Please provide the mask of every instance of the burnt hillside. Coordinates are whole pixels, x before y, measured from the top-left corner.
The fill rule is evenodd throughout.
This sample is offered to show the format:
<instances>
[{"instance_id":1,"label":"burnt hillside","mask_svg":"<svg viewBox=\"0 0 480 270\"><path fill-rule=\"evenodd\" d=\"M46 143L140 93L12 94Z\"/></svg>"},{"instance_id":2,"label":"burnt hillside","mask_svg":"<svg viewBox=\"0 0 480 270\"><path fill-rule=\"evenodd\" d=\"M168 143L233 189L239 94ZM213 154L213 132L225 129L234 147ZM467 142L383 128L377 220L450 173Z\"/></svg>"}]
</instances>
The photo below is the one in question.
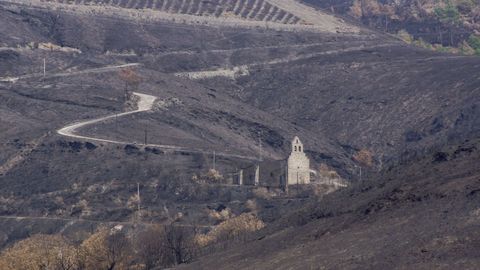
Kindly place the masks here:
<instances>
[{"instance_id":1,"label":"burnt hillside","mask_svg":"<svg viewBox=\"0 0 480 270\"><path fill-rule=\"evenodd\" d=\"M479 208L480 172L474 164L479 163L479 140L472 140L458 145L436 150L410 162L398 164L369 181L357 185L347 190L329 195L322 200L313 200L263 231L259 232L244 243L200 260L181 269L209 269L220 266L221 269L297 269L312 268L337 269L383 269L387 268L400 269L449 269L453 264L460 269L476 269L478 265L479 234L477 228L480 221Z\"/></svg>"},{"instance_id":2,"label":"burnt hillside","mask_svg":"<svg viewBox=\"0 0 480 270\"><path fill-rule=\"evenodd\" d=\"M479 58L431 51L408 45L388 35L358 26L354 21L321 13L295 2L274 1L303 19L295 22L296 29L271 24L290 16L272 5L268 21L255 20L267 3L260 1L231 1L214 9L204 3L200 13L192 11L201 1L162 1L166 6L156 9L149 8L150 1L136 0L112 6L101 5L102 1L77 1L71 4L60 1L0 1L0 222L0 247L7 247L16 241L37 233L62 234L78 242L101 225L171 224L200 227L203 233L214 230L223 220L244 214L254 214L266 227L246 242L219 243L232 249L225 253L195 257L193 268L253 268L303 268L319 264L328 269L371 268L382 269L397 264L405 268L440 268L456 261L467 270L477 263L478 187L480 77L476 75L480 62ZM350 188L334 192L335 188L317 183L287 192L276 187L238 186L225 180L242 168L256 164L259 159L271 161L284 159L289 152L291 139L297 135L302 139L313 170L326 169L328 173L349 184ZM88 122L103 117L111 117L77 129L79 137L59 135L58 130L76 123ZM118 117L121 113L136 111L143 103L132 92L156 97L151 108ZM360 152L371 154L372 161L362 165L354 156ZM227 18L216 11L233 6L236 18ZM222 181L207 179L214 167ZM212 15L225 21L225 25L211 23ZM137 191L142 194L141 206L136 199ZM228 217L218 217L227 208Z\"/></svg>"}]
</instances>

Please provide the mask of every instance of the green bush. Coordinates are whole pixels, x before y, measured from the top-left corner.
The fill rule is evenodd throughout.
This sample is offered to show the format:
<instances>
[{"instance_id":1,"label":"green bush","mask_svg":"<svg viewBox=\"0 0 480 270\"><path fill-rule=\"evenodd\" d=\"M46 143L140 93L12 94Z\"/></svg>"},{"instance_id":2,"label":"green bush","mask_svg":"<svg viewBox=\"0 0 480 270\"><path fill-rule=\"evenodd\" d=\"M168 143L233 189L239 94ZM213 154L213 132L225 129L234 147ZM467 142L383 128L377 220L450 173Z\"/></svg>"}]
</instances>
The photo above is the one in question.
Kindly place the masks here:
<instances>
[{"instance_id":1,"label":"green bush","mask_svg":"<svg viewBox=\"0 0 480 270\"><path fill-rule=\"evenodd\" d=\"M435 8L435 13L438 18L445 23L454 24L458 22L460 18L460 13L457 7L458 6L453 5L450 1L447 1L446 6L443 8L439 7Z\"/></svg>"},{"instance_id":2,"label":"green bush","mask_svg":"<svg viewBox=\"0 0 480 270\"><path fill-rule=\"evenodd\" d=\"M480 37L472 34L469 38L468 41L468 45L474 50L476 55L480 55Z\"/></svg>"}]
</instances>

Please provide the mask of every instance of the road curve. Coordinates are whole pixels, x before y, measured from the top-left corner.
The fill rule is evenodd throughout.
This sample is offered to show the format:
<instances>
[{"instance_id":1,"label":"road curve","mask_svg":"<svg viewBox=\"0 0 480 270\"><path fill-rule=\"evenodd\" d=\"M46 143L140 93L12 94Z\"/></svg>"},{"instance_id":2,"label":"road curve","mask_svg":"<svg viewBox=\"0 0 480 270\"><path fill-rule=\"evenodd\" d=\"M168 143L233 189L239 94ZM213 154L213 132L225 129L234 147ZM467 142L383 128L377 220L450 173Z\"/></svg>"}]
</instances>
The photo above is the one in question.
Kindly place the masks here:
<instances>
[{"instance_id":1,"label":"road curve","mask_svg":"<svg viewBox=\"0 0 480 270\"><path fill-rule=\"evenodd\" d=\"M135 110L117 114L110 115L86 121L74 123L57 130L57 134L72 138L106 143L119 144L132 144L132 142L119 141L88 136L78 135L77 130L83 127L115 118L137 113L149 111L153 108L154 103L157 97L150 95L135 92L132 94L139 98L137 105L139 107ZM178 146L171 145L149 144L144 144L142 145L181 152L212 154L212 151L207 151L195 149L190 149ZM257 157L246 156L233 154L221 153L216 153L216 156L223 157L227 157L251 160L257 160Z\"/></svg>"},{"instance_id":2,"label":"road curve","mask_svg":"<svg viewBox=\"0 0 480 270\"><path fill-rule=\"evenodd\" d=\"M138 107L136 110L126 112L107 116L86 121L71 124L62 128L56 131L58 134L72 138L83 139L102 142L124 144L125 142L91 137L79 135L75 133L76 130L86 126L118 117L122 117L123 116L151 110L156 99L156 97L150 95L142 94L134 92L133 94L139 98Z\"/></svg>"}]
</instances>

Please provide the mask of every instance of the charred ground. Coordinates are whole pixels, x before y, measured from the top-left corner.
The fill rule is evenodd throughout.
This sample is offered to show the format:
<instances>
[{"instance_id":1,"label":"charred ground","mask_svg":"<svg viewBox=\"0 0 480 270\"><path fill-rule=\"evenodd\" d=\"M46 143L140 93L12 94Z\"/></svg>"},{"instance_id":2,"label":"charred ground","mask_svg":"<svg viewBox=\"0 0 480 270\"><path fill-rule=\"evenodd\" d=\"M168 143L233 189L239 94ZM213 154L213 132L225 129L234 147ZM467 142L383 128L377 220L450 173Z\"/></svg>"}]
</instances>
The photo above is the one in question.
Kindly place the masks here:
<instances>
[{"instance_id":1,"label":"charred ground","mask_svg":"<svg viewBox=\"0 0 480 270\"><path fill-rule=\"evenodd\" d=\"M144 197L144 222L165 222L182 212L180 223L215 224L208 216L208 211L225 205L237 214L247 211L245 202L251 198L259 201L258 215L270 224L257 240L247 243L252 255L243 247L234 248L222 262L223 267L249 268L254 263L262 268L301 267L322 263L327 268L381 268L391 264L399 250L411 250L414 259L405 261L405 267L440 266L449 262L443 255L458 250L451 261L464 258L465 269L476 263L473 251L479 239L472 229L479 221L476 208L478 183L479 81L475 73L480 64L479 59L431 52L408 46L388 36L367 31L357 34L282 32L265 29L224 28L141 21L30 8L0 4L0 71L3 77L26 76L14 83L0 82L0 137L1 143L0 162L6 170L0 178L2 246L35 233L65 233L71 235L104 222L129 222L136 213L127 203L139 183ZM288 152L288 142L296 134L303 139L316 166L324 162L353 184L353 188L331 195L325 200L310 199L272 200L261 198L249 187L192 186L192 175L206 172L212 165L212 151L258 157L260 139L264 158L283 158ZM135 70L142 79L136 91L157 96L159 100L152 112L134 115L80 130L84 134L132 142L126 145L114 145L70 139L57 135L56 130L73 122L121 112L132 105L124 101L124 83L119 79L118 71L74 73L101 67L125 64L140 63ZM233 77L219 77L196 80L174 76L178 73L238 67L246 64L249 73ZM360 149L367 149L374 154L374 166L363 171L364 183L356 184L360 179L359 170L351 156ZM253 161L219 155L217 167L226 174ZM146 128L150 143L182 146L196 151L179 151L141 146ZM38 44L48 42L80 51L38 49ZM217 258L207 258L194 266L213 267ZM283 255L300 251L306 256L295 259ZM47 77L41 75L45 56L47 60ZM384 240L395 225L394 235ZM399 239L407 239L399 245L393 245ZM420 264L429 260L436 264Z\"/></svg>"}]
</instances>

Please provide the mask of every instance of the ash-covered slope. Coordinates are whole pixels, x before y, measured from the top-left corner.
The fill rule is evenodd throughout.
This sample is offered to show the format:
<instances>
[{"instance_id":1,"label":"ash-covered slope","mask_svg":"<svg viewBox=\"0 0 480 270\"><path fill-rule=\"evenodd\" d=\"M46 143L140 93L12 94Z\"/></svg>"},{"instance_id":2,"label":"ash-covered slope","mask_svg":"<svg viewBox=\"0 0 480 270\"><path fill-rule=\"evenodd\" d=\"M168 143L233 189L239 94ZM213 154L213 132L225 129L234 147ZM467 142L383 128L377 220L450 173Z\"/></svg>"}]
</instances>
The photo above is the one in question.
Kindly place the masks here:
<instances>
[{"instance_id":1,"label":"ash-covered slope","mask_svg":"<svg viewBox=\"0 0 480 270\"><path fill-rule=\"evenodd\" d=\"M408 228L417 228L421 232L429 232L433 225L426 218L430 205L416 204L417 199L431 203L437 225L446 214L441 209L454 202L451 210L460 213L451 219L452 224L460 224L460 218L472 217L477 182L456 172L476 174L477 151L452 149L448 154L435 155L435 160L453 159L449 162L431 163L432 154L424 160L405 165L396 163L404 152L421 153L426 149L479 137L479 80L475 74L480 64L479 59L428 52L403 45L390 37L368 31L355 34L279 31L263 26L258 28L185 24L129 16L121 17L72 9L55 10L0 2L0 70L2 74L0 108L1 213L5 226L2 245L36 232L58 233L69 227L75 234L76 225L89 219L97 223L127 221L136 213L127 205L139 182L148 222L165 222L173 215L184 213L184 222L212 222L205 216L211 204L225 203L239 214L245 210L243 202L252 197L247 189L224 187L203 187L199 193L189 182L193 174L203 173L213 166L212 151L219 153L216 166L223 173L228 173L252 162L229 154L278 159L287 156L289 138L299 134L309 151L313 168L325 162L352 183L360 179L359 170L352 161L352 155L362 148L373 152L376 167L363 172L363 179L373 177L371 186L362 186L365 192L346 191L313 205L331 205L333 210L310 208L290 219L280 221L271 230L279 233L248 245L253 254L241 247L219 262L226 267L249 268L252 264L242 259L250 256L258 268L281 266L302 267L323 261L327 267L360 265L368 267L370 257L383 263L401 248L414 252L416 247L429 251L435 239L450 231L447 224L428 235L424 247L419 243L408 249L408 242L393 248L393 240L418 238L418 233L406 234ZM124 100L125 81L120 80L118 65L138 63L134 70L142 79L135 91L159 97L153 112L133 115L80 130L81 134L132 143L115 145L66 138L56 134L56 130L74 122L115 114L131 108L136 102ZM436 191L437 179L447 186L453 184L447 176L462 180L461 191ZM146 134L150 143L185 147L195 151L181 151L141 146ZM293 203L267 205L275 210L268 221L277 220ZM382 222L395 223L395 216L401 226L390 239ZM296 230L277 230L300 220L306 226ZM470 247L476 244L455 229L455 237ZM207 78L187 76L213 70L218 72ZM22 227L15 231L16 217L31 217L32 223L20 219ZM467 251L461 248L467 266L475 262ZM200 264L210 269L217 261L209 257ZM349 243L360 234L359 247L352 249ZM394 166L377 180L374 172ZM298 260L289 258L299 250L305 255ZM47 64L47 76L42 78L43 58ZM383 255L379 241L391 250ZM323 246L321 241L310 241L313 237L332 244ZM422 220L425 227L415 227L416 220ZM142 14L128 6L128 13ZM471 227L465 227L465 235L470 234ZM419 260L413 260L407 266L414 266ZM431 196L423 200L424 191ZM36 224L33 229L24 223ZM248 72L235 73L239 68ZM459 171L450 171L456 165Z\"/></svg>"},{"instance_id":2,"label":"ash-covered slope","mask_svg":"<svg viewBox=\"0 0 480 270\"><path fill-rule=\"evenodd\" d=\"M423 151L435 145L441 145L474 137L479 136L479 126L480 80L473 75L480 65L479 58L435 53L393 43L369 48L360 48L354 51L346 51L340 48L337 53L316 56L273 65L261 65L250 68L248 76L243 76L233 83L227 81L209 80L205 82L213 87L222 88L246 102L305 128L327 134L336 140L348 150L365 148L374 151L379 166L393 159L399 158L402 153L409 151ZM228 90L235 87L242 90L234 93Z\"/></svg>"},{"instance_id":3,"label":"ash-covered slope","mask_svg":"<svg viewBox=\"0 0 480 270\"><path fill-rule=\"evenodd\" d=\"M1 130L0 175L2 204L0 214L3 226L1 246L34 233L51 233L63 231L66 225L74 231L85 223L96 226L102 222L129 222L134 212L127 204L138 182L142 191L143 201L148 221L163 222L180 212L186 216L182 222L209 223L207 203L243 204L251 194L247 189L200 187L201 193L189 185L192 175L204 173L213 166L212 155L216 150L216 168L226 176L241 167L252 165L252 159L241 159L237 155L259 158L261 140L263 158L284 158L288 147L287 143L295 134L308 139L309 150L319 158L314 162L327 162L346 177L351 160L344 151L325 135L316 134L232 97L211 87L166 73L221 66L226 61L221 53L235 54L253 46L251 59L269 59L287 54L290 46L307 42L321 42L331 39L333 35L316 35L312 33L284 33L270 30L196 27L167 23L140 24L135 21L14 6L10 5L0 6L2 26L0 41L1 45L0 56L7 60L0 67L2 73L0 87L0 126ZM132 109L135 100L125 101L125 81L120 80L120 72L127 63L139 65L130 67L142 80L137 87L128 86L129 90L159 97L152 112L141 113L81 129L81 133L89 136L121 141L128 144L112 144L79 140L58 135L55 131L69 124L115 114ZM149 132L147 142L181 147L183 151L173 151L169 148L143 146L145 131ZM25 218L23 225L14 230L15 218ZM43 78L43 59L46 59L46 76ZM285 48L276 54L277 46ZM240 214L244 206L237 206ZM33 228L24 224L36 224Z\"/></svg>"},{"instance_id":4,"label":"ash-covered slope","mask_svg":"<svg viewBox=\"0 0 480 270\"><path fill-rule=\"evenodd\" d=\"M295 210L283 220L277 222L247 241L223 252L219 252L178 269L371 269L449 269L453 266L458 269L478 269L480 235L478 229L480 222L480 172L477 165L480 160L480 143L477 139L429 153L423 157L411 161L405 164L399 164L374 179L343 191L330 194L322 200L312 200L311 204Z\"/></svg>"}]
</instances>

